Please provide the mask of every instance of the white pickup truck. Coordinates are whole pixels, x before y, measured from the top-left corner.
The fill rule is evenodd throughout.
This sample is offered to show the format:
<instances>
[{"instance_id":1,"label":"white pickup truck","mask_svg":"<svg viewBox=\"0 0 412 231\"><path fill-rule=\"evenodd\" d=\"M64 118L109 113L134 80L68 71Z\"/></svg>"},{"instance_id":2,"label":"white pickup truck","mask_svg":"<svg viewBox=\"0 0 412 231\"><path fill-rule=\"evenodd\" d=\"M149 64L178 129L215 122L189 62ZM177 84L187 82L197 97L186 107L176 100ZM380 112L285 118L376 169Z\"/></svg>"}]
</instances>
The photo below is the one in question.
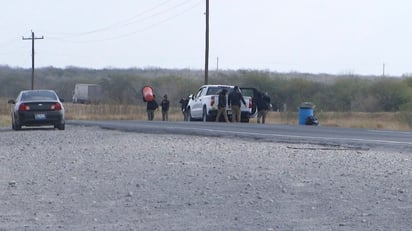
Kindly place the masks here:
<instances>
[{"instance_id":1,"label":"white pickup truck","mask_svg":"<svg viewBox=\"0 0 412 231\"><path fill-rule=\"evenodd\" d=\"M217 113L218 107L218 101L219 93L222 89L227 88L228 94L234 90L234 86L228 85L202 85L195 94L189 97L189 102L187 107L189 119L190 121L199 120L206 122L207 121L215 121ZM241 105L241 122L249 122L249 119L256 116L256 107L254 107L252 98L257 90L253 88L240 88L243 96L247 106ZM227 106L227 112L229 120L231 120L232 114L231 108Z\"/></svg>"}]
</instances>

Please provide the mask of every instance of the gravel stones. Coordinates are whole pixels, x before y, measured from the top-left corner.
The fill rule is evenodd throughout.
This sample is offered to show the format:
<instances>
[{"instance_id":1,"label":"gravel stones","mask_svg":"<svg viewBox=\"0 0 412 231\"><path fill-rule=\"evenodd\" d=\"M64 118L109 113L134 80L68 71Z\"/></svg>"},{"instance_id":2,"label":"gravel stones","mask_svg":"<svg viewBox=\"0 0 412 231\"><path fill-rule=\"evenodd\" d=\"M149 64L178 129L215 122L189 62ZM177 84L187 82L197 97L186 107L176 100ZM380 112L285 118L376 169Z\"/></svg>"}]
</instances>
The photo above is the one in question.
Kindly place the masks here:
<instances>
[{"instance_id":1,"label":"gravel stones","mask_svg":"<svg viewBox=\"0 0 412 231\"><path fill-rule=\"evenodd\" d=\"M412 201L410 193L412 189L412 166L409 153L343 149L331 149L314 145L261 142L231 138L194 137L179 135L144 134L101 129L92 127L67 126L65 131L38 129L17 131L0 130L0 230L206 230L407 230L411 227Z\"/></svg>"}]
</instances>

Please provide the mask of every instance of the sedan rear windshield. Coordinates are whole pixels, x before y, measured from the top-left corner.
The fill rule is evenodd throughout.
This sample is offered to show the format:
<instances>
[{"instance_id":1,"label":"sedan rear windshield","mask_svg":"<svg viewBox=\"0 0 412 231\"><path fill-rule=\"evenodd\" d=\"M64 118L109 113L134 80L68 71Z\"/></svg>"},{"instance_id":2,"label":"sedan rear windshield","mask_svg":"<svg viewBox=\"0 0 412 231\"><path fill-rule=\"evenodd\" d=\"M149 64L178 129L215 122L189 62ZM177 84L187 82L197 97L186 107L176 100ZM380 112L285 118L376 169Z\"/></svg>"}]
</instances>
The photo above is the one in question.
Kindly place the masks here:
<instances>
[{"instance_id":1,"label":"sedan rear windshield","mask_svg":"<svg viewBox=\"0 0 412 231\"><path fill-rule=\"evenodd\" d=\"M40 100L57 100L56 94L52 93L54 92L46 91L32 91L30 92L24 92L22 95L21 100L23 101Z\"/></svg>"}]
</instances>

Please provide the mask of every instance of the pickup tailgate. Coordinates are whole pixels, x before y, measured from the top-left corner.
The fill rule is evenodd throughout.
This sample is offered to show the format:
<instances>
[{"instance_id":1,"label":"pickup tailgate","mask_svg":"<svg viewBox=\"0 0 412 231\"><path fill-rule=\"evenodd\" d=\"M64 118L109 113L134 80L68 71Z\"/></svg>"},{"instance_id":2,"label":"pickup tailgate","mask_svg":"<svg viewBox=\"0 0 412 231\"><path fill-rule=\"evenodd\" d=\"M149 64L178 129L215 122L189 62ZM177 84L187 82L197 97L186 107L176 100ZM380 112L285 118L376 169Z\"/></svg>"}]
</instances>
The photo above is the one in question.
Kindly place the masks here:
<instances>
[{"instance_id":1,"label":"pickup tailgate","mask_svg":"<svg viewBox=\"0 0 412 231\"><path fill-rule=\"evenodd\" d=\"M250 117L256 117L257 115L257 108L255 104L253 103L253 99L256 95L257 93L257 89L253 88L248 88L242 87L240 88L246 102L247 107L245 108L243 104L242 107L242 111L247 110L249 110L250 114Z\"/></svg>"}]
</instances>

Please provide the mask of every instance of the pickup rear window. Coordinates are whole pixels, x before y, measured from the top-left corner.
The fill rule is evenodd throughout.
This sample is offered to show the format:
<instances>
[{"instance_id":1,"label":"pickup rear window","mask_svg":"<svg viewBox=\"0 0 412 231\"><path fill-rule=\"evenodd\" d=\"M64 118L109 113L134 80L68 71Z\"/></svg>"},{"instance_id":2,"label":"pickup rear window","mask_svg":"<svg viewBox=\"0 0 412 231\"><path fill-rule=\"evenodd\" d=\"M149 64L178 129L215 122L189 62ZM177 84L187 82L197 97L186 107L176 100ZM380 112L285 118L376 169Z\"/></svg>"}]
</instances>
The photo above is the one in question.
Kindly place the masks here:
<instances>
[{"instance_id":1,"label":"pickup rear window","mask_svg":"<svg viewBox=\"0 0 412 231\"><path fill-rule=\"evenodd\" d=\"M255 96L255 92L253 88L241 88L242 95L245 96L253 97Z\"/></svg>"},{"instance_id":2,"label":"pickup rear window","mask_svg":"<svg viewBox=\"0 0 412 231\"><path fill-rule=\"evenodd\" d=\"M227 89L229 93L231 90L231 88L225 87L209 87L207 91L206 95L218 95L221 90L225 88L226 89Z\"/></svg>"}]
</instances>

